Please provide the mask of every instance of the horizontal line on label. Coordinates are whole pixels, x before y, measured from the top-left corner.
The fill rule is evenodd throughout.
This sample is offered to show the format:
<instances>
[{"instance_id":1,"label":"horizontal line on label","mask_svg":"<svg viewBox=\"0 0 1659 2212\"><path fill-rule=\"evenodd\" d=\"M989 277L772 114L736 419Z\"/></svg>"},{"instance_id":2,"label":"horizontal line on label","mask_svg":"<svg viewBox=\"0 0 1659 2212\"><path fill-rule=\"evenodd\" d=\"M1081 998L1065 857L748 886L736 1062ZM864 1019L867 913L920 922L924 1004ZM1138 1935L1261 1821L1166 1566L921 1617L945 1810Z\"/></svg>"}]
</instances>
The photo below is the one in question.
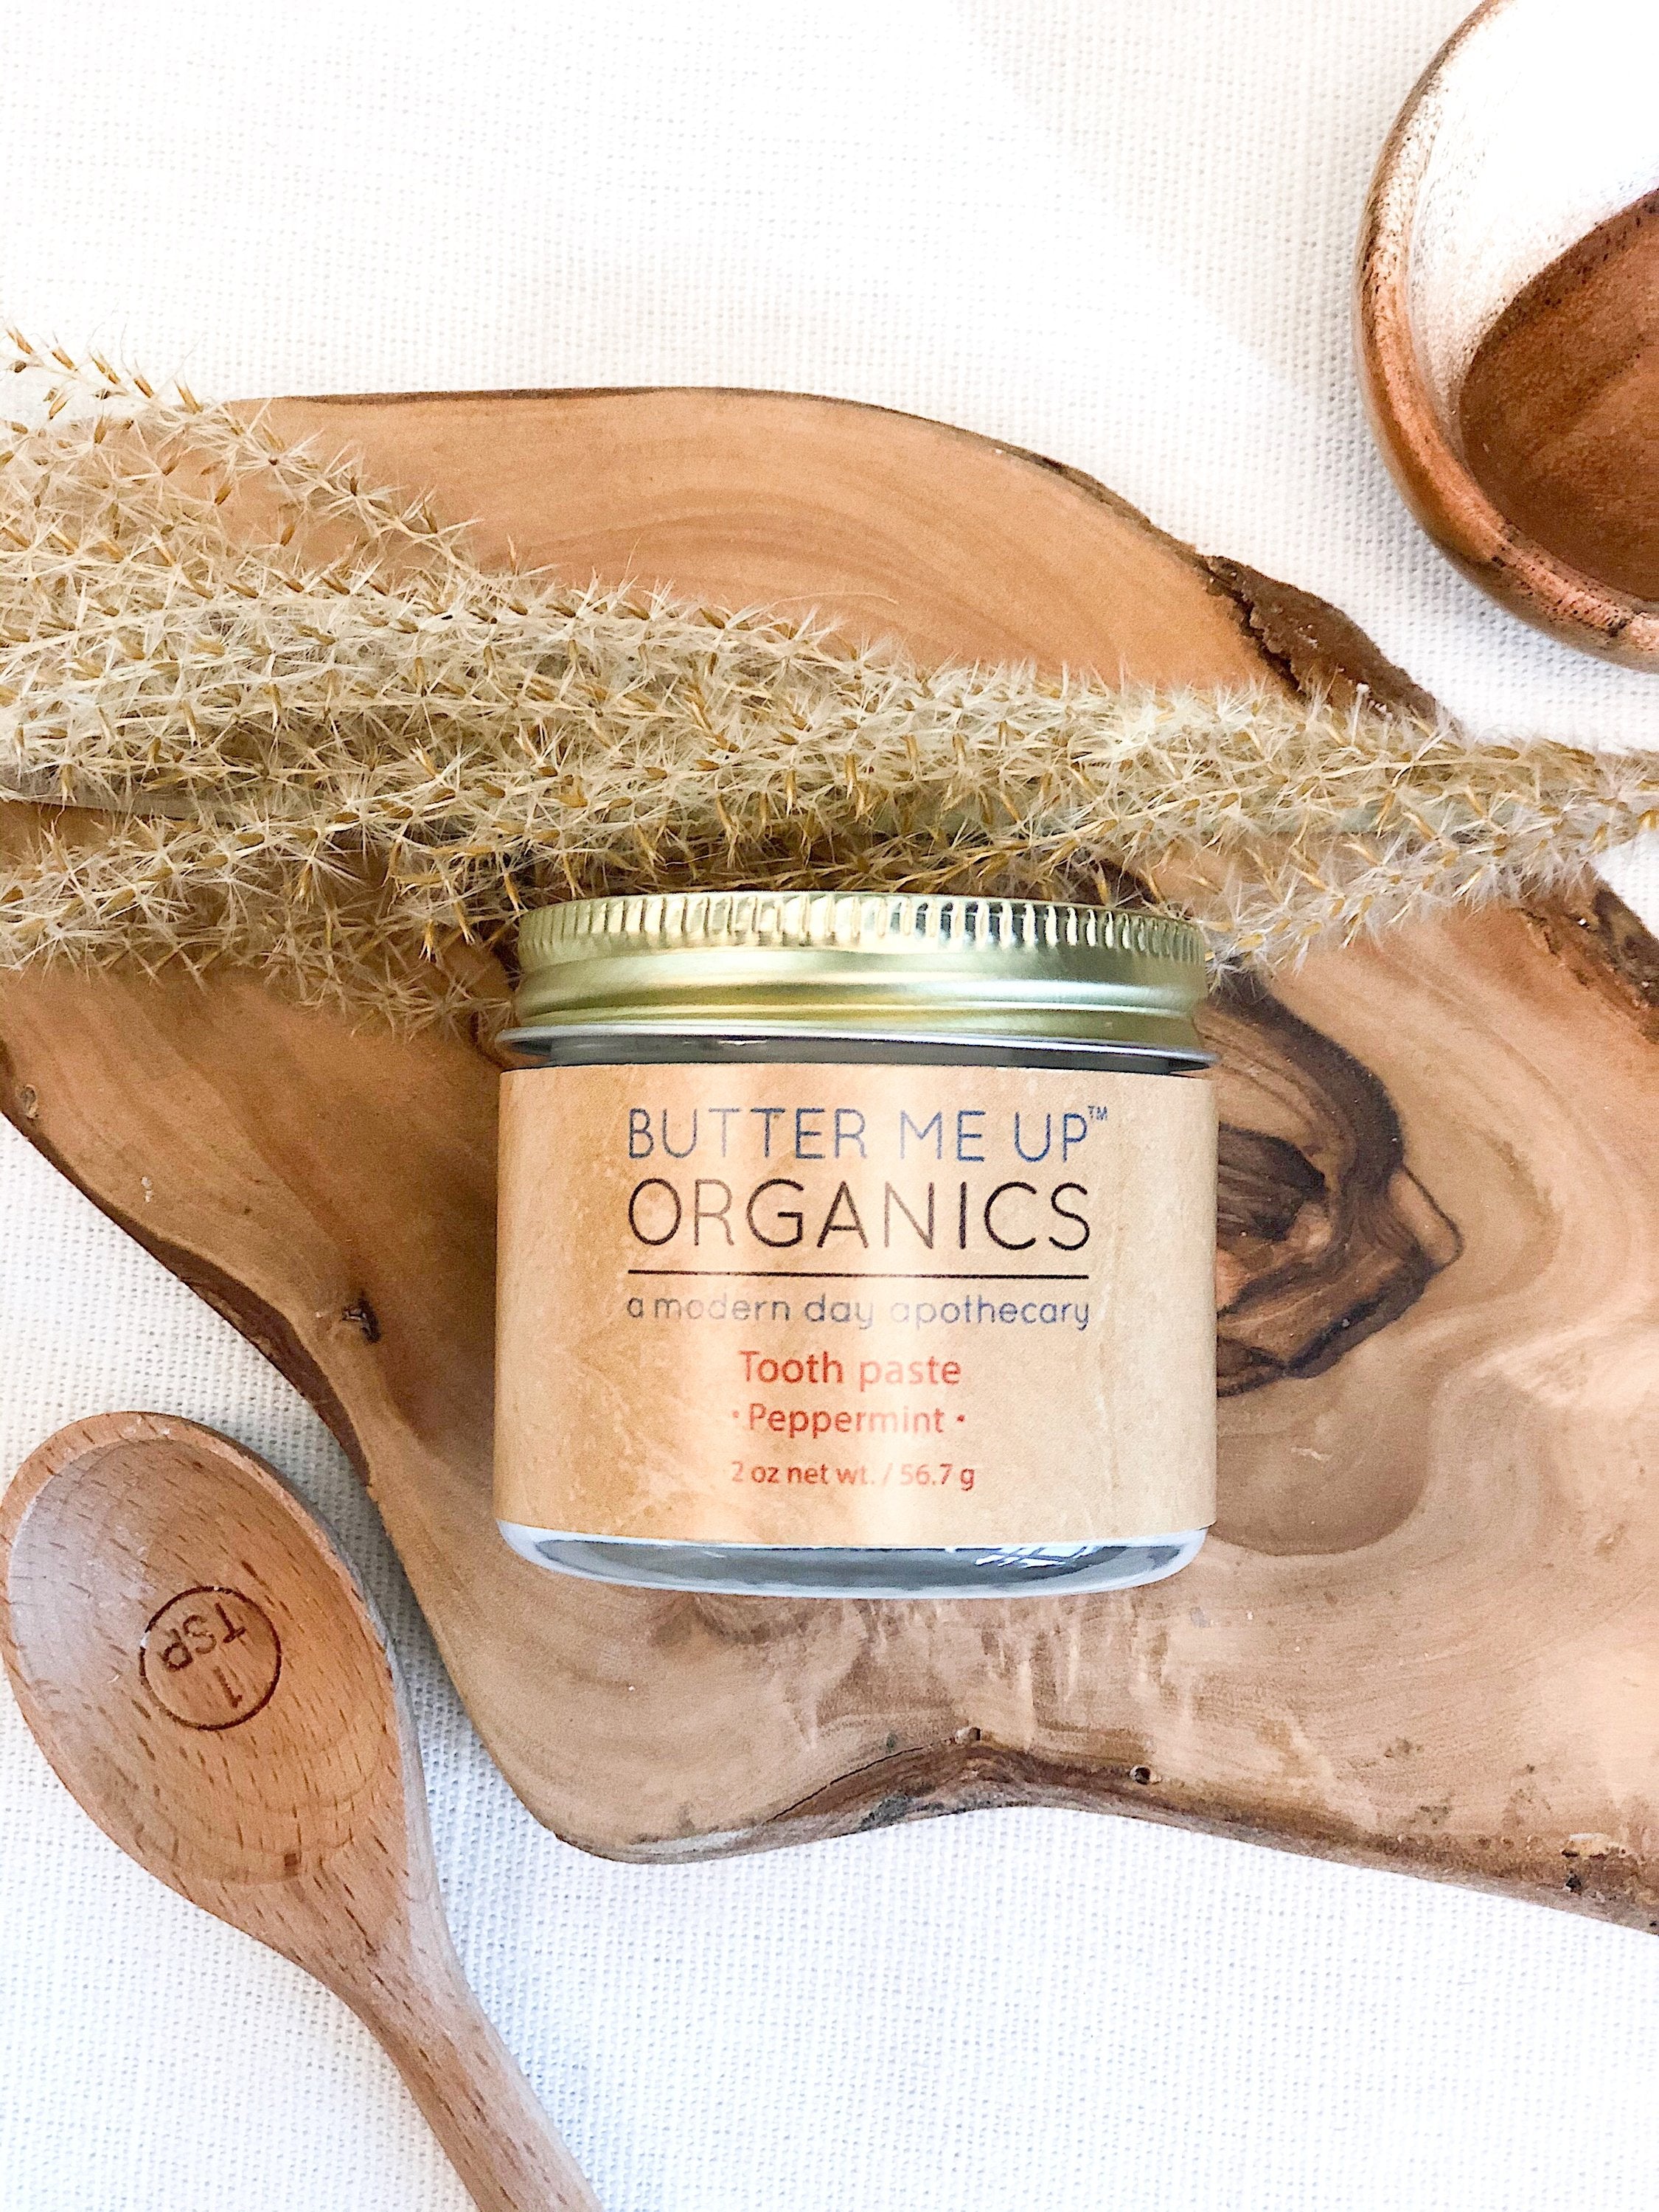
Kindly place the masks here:
<instances>
[{"instance_id":1,"label":"horizontal line on label","mask_svg":"<svg viewBox=\"0 0 1659 2212\"><path fill-rule=\"evenodd\" d=\"M625 1272L631 1276L654 1277L814 1280L830 1279L976 1282L1088 1282L1091 1279L1087 1273L920 1273L909 1271L748 1270L631 1267Z\"/></svg>"}]
</instances>

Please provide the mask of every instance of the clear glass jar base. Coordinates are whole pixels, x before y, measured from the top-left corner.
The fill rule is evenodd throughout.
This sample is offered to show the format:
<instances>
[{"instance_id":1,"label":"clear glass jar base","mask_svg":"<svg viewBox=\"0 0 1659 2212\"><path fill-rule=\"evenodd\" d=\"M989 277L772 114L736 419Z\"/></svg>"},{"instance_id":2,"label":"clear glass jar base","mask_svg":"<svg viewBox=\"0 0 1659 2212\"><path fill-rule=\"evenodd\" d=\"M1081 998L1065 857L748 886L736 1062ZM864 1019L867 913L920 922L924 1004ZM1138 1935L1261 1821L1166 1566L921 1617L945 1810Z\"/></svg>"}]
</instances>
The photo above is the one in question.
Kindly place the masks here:
<instances>
[{"instance_id":1,"label":"clear glass jar base","mask_svg":"<svg viewBox=\"0 0 1659 2212\"><path fill-rule=\"evenodd\" d=\"M1204 1529L1132 1540L1067 1545L935 1548L814 1547L799 1548L745 1544L679 1544L652 1540L593 1536L544 1529L502 1521L496 1525L511 1547L535 1564L585 1579L645 1588L715 1594L793 1597L911 1599L1076 1595L1139 1587L1173 1575L1195 1558L1206 1533Z\"/></svg>"}]
</instances>

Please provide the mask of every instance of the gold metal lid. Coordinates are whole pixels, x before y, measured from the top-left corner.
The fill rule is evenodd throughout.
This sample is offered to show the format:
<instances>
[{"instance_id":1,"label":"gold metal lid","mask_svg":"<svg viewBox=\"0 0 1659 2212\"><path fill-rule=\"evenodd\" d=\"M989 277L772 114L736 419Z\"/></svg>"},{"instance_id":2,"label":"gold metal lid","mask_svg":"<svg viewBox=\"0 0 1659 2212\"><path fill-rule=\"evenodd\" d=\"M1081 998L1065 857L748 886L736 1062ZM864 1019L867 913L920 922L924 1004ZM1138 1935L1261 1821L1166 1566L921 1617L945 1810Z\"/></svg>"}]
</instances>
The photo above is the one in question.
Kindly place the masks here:
<instances>
[{"instance_id":1,"label":"gold metal lid","mask_svg":"<svg viewBox=\"0 0 1659 2212\"><path fill-rule=\"evenodd\" d=\"M621 896L565 903L529 914L518 933L520 981L514 1012L521 1038L572 1030L942 1039L974 1042L1118 1044L1171 1054L1187 1061L1208 1059L1191 1022L1207 981L1202 940L1194 928L1169 918L1127 911L1006 898L862 892L734 890Z\"/></svg>"}]
</instances>

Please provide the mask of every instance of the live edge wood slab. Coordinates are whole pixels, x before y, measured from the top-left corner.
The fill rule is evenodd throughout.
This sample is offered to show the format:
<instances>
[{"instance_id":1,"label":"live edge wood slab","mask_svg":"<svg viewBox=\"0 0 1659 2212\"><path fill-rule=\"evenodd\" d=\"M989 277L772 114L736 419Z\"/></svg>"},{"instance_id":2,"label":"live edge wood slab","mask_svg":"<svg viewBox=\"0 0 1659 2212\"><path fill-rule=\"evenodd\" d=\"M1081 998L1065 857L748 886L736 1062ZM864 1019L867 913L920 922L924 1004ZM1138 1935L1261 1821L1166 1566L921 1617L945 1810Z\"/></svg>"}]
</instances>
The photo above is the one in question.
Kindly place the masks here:
<instances>
[{"instance_id":1,"label":"live edge wood slab","mask_svg":"<svg viewBox=\"0 0 1659 2212\"><path fill-rule=\"evenodd\" d=\"M586 1849L633 1860L681 1859L793 1843L974 1806L1094 1807L1484 1886L1659 1929L1659 1514L1651 1492L1659 1371L1658 946L1605 888L1572 898L1400 932L1219 997L1206 1025L1221 1054L1221 1513L1199 1563L1172 1582L1122 1596L1000 1603L788 1602L629 1593L563 1580L520 1562L496 1540L489 1510L495 1068L465 1041L389 1037L285 1004L246 974L190 982L29 974L0 981L5 1111L100 1206L257 1342L319 1408L368 1482L469 1712L513 1786L539 1818ZM930 657L1016 657L1170 683L1410 687L1333 609L1225 561L1202 559L1067 470L934 424L847 404L769 395L667 391L283 402L282 417L477 522L483 546L577 575L660 580L717 604L813 608Z\"/></svg>"}]
</instances>

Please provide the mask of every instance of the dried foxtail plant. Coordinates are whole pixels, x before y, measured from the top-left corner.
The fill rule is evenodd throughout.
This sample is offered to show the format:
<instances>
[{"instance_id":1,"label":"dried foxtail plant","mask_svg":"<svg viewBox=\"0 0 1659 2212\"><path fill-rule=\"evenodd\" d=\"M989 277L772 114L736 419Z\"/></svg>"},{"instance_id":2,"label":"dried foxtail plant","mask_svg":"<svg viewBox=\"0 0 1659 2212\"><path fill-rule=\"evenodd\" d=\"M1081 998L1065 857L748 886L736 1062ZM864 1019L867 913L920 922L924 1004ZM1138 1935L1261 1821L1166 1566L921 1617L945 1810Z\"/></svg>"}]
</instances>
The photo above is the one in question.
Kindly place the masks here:
<instances>
[{"instance_id":1,"label":"dried foxtail plant","mask_svg":"<svg viewBox=\"0 0 1659 2212\"><path fill-rule=\"evenodd\" d=\"M1409 915L1547 886L1659 822L1659 762L1550 744L1475 744L1449 723L1261 691L1225 696L1131 690L1004 668L918 669L893 651L851 649L814 626L480 567L460 530L252 419L18 342L17 366L51 380L43 407L0 446L0 793L58 810L0 860L0 961L257 962L307 998L370 1001L404 1021L464 1008L478 987L464 952L502 945L523 907L560 896L698 884L976 890L1178 907L1200 923L1218 960L1277 963Z\"/></svg>"}]
</instances>

